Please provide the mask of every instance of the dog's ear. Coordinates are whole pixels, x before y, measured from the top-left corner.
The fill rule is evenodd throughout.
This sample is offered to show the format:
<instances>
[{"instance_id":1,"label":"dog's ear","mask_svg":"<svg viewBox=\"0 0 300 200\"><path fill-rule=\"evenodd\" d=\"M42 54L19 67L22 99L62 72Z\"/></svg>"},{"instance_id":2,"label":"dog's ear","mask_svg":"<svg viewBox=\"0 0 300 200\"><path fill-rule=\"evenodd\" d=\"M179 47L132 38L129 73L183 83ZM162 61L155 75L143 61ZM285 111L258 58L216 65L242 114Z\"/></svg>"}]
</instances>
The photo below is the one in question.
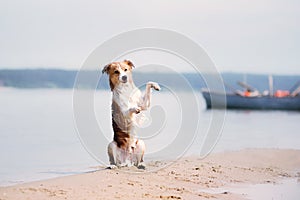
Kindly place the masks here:
<instances>
[{"instance_id":1,"label":"dog's ear","mask_svg":"<svg viewBox=\"0 0 300 200\"><path fill-rule=\"evenodd\" d=\"M109 71L111 66L111 62L110 64L108 64L103 68L102 73L107 73L107 75Z\"/></svg>"},{"instance_id":2,"label":"dog's ear","mask_svg":"<svg viewBox=\"0 0 300 200\"><path fill-rule=\"evenodd\" d=\"M135 68L134 64L129 60L125 60L123 61L133 69L134 68Z\"/></svg>"}]
</instances>

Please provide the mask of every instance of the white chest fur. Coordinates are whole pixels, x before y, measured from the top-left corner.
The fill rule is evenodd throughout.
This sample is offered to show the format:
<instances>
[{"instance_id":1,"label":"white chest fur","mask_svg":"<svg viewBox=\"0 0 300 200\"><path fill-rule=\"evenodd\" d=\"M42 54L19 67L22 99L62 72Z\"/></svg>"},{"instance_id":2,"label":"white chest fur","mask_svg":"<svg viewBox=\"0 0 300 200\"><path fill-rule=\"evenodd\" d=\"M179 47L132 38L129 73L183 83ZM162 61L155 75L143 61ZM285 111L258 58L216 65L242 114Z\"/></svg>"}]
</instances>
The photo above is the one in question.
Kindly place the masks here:
<instances>
[{"instance_id":1,"label":"white chest fur","mask_svg":"<svg viewBox=\"0 0 300 200\"><path fill-rule=\"evenodd\" d=\"M133 85L128 83L124 84L119 84L113 91L113 101L117 103L121 110L124 115L125 115L126 111L127 111L131 108L138 107L140 103L141 99L141 94L140 90Z\"/></svg>"},{"instance_id":2,"label":"white chest fur","mask_svg":"<svg viewBox=\"0 0 300 200\"><path fill-rule=\"evenodd\" d=\"M118 109L113 110L113 116L114 120L123 131L126 130L131 130L131 134L135 134L136 133L132 133L136 130L134 128L142 125L145 119L144 114L140 113L138 114L134 113L130 113L130 109L137 108L140 106L142 100L142 96L140 90L132 84L127 83L125 84L121 84L114 88L113 93L113 102L117 104Z\"/></svg>"}]
</instances>

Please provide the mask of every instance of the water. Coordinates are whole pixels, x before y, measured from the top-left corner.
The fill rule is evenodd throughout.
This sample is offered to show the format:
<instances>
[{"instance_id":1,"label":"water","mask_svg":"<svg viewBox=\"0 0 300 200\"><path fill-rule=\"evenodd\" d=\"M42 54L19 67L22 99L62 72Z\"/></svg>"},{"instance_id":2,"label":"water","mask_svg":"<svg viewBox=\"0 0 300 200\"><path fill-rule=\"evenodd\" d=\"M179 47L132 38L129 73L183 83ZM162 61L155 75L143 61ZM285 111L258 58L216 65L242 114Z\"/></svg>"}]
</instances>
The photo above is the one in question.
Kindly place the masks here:
<instances>
[{"instance_id":1,"label":"water","mask_svg":"<svg viewBox=\"0 0 300 200\"><path fill-rule=\"evenodd\" d=\"M77 134L73 117L72 90L22 90L6 88L0 88L0 185L9 185L24 182L49 178L65 175L80 173L91 170L93 166L100 165L87 152L81 143ZM237 150L247 148L279 148L300 149L300 137L299 130L300 112L268 111L227 111L222 134L214 151ZM166 144L175 139L176 131L180 126L180 103L170 93L155 93L153 97L154 113L148 123L161 123L153 117L158 112L157 118L161 117L164 121L162 130L158 130L156 135L144 135L147 147L146 160L163 159L152 153L159 149L165 148ZM112 139L110 116L110 92L96 91L95 96L95 115L98 121L103 124L104 134L108 141ZM212 112L204 109L204 101L199 93L198 97L200 113L199 131L204 132L210 128ZM204 136L199 134L186 154L200 154L200 150ZM156 105L161 105L166 110L162 111ZM106 144L96 143L106 149ZM216 111L217 114L223 111Z\"/></svg>"},{"instance_id":2,"label":"water","mask_svg":"<svg viewBox=\"0 0 300 200\"><path fill-rule=\"evenodd\" d=\"M299 199L300 193L300 183L298 179L286 179L282 180L278 183L274 184L275 183L256 184L252 185L243 185L245 184L233 185L225 188L212 188L204 190L204 189L200 190L201 192L205 192L211 194L221 194L225 192L230 193L239 194L246 198L247 199L264 200L268 199L277 200L295 200Z\"/></svg>"},{"instance_id":3,"label":"water","mask_svg":"<svg viewBox=\"0 0 300 200\"><path fill-rule=\"evenodd\" d=\"M283 180L279 183L275 184L259 184L242 187L236 187L231 189L230 191L234 193L242 194L246 197L250 199L261 200L271 199L274 200L295 200L299 199L300 195L300 184L297 179L286 179L288 180Z\"/></svg>"},{"instance_id":4,"label":"water","mask_svg":"<svg viewBox=\"0 0 300 200\"><path fill-rule=\"evenodd\" d=\"M36 180L42 178L54 177L58 174L68 173L71 171L82 169L95 163L87 154L80 144L80 142L76 136L72 114L72 91L56 90L25 90L3 89L0 92L0 103L1 107L0 112L0 134L1 138L0 143L0 157L1 161L0 170L0 183L5 184L11 184L21 182L28 180Z\"/></svg>"}]
</instances>

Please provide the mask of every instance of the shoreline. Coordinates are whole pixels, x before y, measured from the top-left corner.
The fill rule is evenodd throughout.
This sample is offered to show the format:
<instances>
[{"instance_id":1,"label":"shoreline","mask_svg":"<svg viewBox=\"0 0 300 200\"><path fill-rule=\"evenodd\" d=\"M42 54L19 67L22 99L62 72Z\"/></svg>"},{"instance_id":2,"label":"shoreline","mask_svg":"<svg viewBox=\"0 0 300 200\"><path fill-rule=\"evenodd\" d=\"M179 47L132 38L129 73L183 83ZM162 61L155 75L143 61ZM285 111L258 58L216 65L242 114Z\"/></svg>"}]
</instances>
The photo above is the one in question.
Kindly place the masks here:
<instances>
[{"instance_id":1,"label":"shoreline","mask_svg":"<svg viewBox=\"0 0 300 200\"><path fill-rule=\"evenodd\" d=\"M146 172L133 168L127 168L116 170L108 170L103 167L95 168L95 171L75 175L71 175L45 180L19 184L11 186L0 187L0 200L29 199L229 199L247 199L244 195L240 194L230 187L237 185L242 186L261 184L279 184L281 180L290 179L300 179L300 150L282 149L247 149L245 150L224 152L211 154L203 159L193 156L184 157L167 166L160 169L163 165L171 163L168 161L152 161L147 163L148 168ZM225 188L229 188L225 191L221 190Z\"/></svg>"}]
</instances>

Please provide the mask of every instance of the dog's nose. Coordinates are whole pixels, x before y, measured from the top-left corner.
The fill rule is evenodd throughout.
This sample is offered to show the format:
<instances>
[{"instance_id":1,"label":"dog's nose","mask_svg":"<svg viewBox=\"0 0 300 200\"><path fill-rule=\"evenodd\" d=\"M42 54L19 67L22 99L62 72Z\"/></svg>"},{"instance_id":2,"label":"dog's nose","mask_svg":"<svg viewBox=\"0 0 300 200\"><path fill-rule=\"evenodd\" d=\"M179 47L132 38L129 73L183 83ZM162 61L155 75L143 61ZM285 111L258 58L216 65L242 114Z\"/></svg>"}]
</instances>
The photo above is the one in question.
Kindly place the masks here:
<instances>
[{"instance_id":1,"label":"dog's nose","mask_svg":"<svg viewBox=\"0 0 300 200\"><path fill-rule=\"evenodd\" d=\"M122 81L126 82L127 80L127 76L125 75L123 76L122 77Z\"/></svg>"}]
</instances>

